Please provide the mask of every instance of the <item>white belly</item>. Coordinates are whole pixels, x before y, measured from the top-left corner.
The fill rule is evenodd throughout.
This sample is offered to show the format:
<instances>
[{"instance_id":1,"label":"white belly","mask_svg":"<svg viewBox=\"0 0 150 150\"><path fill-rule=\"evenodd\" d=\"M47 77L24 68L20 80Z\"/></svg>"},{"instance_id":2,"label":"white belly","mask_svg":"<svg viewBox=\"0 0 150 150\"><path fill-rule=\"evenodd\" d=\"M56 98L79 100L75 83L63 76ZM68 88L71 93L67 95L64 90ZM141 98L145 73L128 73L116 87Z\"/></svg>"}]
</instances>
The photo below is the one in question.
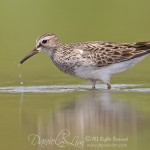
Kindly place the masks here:
<instances>
[{"instance_id":1,"label":"white belly","mask_svg":"<svg viewBox=\"0 0 150 150\"><path fill-rule=\"evenodd\" d=\"M131 60L118 63L109 65L110 66L103 67L99 68L101 67L88 66L84 66L78 67L75 71L75 76L80 77L78 78L93 80L101 81L105 83L109 83L109 82L111 75L121 72L129 68L130 67L134 66L134 65L146 57L147 56L141 56L143 57L134 58L136 59L131 59Z\"/></svg>"}]
</instances>

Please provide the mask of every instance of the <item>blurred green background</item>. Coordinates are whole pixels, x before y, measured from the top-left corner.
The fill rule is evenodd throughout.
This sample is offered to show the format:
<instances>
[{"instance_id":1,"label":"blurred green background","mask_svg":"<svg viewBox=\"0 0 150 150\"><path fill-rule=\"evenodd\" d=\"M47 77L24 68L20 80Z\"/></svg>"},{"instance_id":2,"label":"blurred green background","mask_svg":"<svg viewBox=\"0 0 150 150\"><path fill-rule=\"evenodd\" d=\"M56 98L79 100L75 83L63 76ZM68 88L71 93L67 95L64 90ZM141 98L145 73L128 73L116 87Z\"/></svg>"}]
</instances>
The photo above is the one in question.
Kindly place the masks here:
<instances>
[{"instance_id":1,"label":"blurred green background","mask_svg":"<svg viewBox=\"0 0 150 150\"><path fill-rule=\"evenodd\" d=\"M56 68L45 54L40 54L35 56L22 65L22 67L18 69L18 63L35 45L35 41L37 37L46 32L51 32L56 34L63 43L70 43L84 41L104 41L127 42L144 41L150 40L150 1L146 0L117 0L113 1L107 0L78 0L74 1L68 0L63 1L61 0L46 0L42 1L32 0L33 1L28 0L22 1L18 0L8 1L0 0L0 40L1 44L0 51L0 62L1 68L0 81L1 85L20 85L18 75L19 71L23 74L23 78L25 85L32 84L65 84L86 82L63 74ZM112 83L150 83L149 73L150 73L149 65L150 61L150 57L147 57L144 61L135 67L125 72L113 77Z\"/></svg>"},{"instance_id":2,"label":"blurred green background","mask_svg":"<svg viewBox=\"0 0 150 150\"><path fill-rule=\"evenodd\" d=\"M36 85L86 84L89 82L66 75L58 70L49 59L46 54L38 54L27 61L18 68L19 61L34 47L37 37L46 32L51 32L56 34L63 43L68 43L88 41L106 41L125 42L146 41L150 40L150 0L73 0L25 0L0 0L0 83L0 87L16 86L21 88L20 83L19 74L22 74L22 79L24 86L29 85ZM82 122L82 118L86 129L86 124L91 125L98 118L108 119L107 125L110 126L111 121L117 121L110 116L115 113L118 120L117 125L122 123L121 127L131 128L131 137L130 141L141 147L140 148L134 147L135 148L128 147L129 150L147 148L149 145L149 133L150 122L149 93L143 90L143 93L129 92L115 92L99 90L92 91L88 90L84 92L60 93L48 93L46 94L36 93L13 93L9 92L0 94L0 112L1 116L0 125L1 132L0 145L0 149L19 149L37 149L27 142L27 135L35 132L41 126L41 133L47 133L47 126L51 127L48 123L54 123L54 127L63 124L61 120L57 125L53 119L59 117L54 114L65 114L64 121L70 120L74 128L74 122ZM135 84L144 84L144 87L150 87L150 55L144 61L132 68L122 73L113 76L111 81L113 84L118 83ZM97 128L90 128L92 131L99 128L100 123L98 121ZM86 112L93 112L97 117L95 119L93 114L90 115ZM22 141L27 143L21 143L21 137L25 137ZM68 114L73 115L68 120ZM107 97L102 100L103 94ZM75 118L82 117L80 121ZM127 116L124 118L124 111ZM88 118L86 123L84 118ZM45 125L45 120L49 122ZM57 128L53 130L59 132ZM110 97L114 97L113 101ZM126 130L122 129L123 133ZM111 103L107 109L108 104ZM34 88L39 88L36 86Z\"/></svg>"}]
</instances>

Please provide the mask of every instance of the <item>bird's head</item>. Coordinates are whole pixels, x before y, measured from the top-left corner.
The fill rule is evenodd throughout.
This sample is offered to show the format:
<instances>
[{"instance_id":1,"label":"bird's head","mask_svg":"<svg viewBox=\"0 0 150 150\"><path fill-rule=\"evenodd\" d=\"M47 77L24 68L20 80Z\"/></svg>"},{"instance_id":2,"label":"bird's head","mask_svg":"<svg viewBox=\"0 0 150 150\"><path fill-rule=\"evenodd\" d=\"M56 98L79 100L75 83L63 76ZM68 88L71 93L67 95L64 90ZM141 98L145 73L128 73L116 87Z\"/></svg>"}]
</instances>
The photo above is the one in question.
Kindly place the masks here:
<instances>
[{"instance_id":1,"label":"bird's head","mask_svg":"<svg viewBox=\"0 0 150 150\"><path fill-rule=\"evenodd\" d=\"M47 33L39 37L36 41L36 47L28 54L19 62L21 64L31 57L32 56L40 52L52 53L52 51L53 51L61 44L55 34L51 33Z\"/></svg>"}]
</instances>

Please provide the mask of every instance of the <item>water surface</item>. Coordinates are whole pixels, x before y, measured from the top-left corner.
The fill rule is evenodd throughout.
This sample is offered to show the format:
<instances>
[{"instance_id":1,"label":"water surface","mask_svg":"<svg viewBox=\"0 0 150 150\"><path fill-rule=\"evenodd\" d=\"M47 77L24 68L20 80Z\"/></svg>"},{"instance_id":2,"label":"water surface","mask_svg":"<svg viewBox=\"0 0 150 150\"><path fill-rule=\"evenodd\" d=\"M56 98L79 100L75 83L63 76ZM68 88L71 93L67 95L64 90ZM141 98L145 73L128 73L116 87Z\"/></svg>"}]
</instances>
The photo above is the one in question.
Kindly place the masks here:
<instances>
[{"instance_id":1,"label":"water surface","mask_svg":"<svg viewBox=\"0 0 150 150\"><path fill-rule=\"evenodd\" d=\"M52 149L95 149L99 148L110 149L112 148L117 149L119 148L136 150L149 147L148 146L150 119L150 112L149 107L150 103L149 99L150 95L150 88L135 84L114 84L112 90L106 90L106 85L97 85L97 90L91 90L89 85L64 85L42 86L18 86L0 87L0 106L2 123L0 126L3 137L1 147L9 149L14 146L18 149L25 149L32 150L43 149L47 150Z\"/></svg>"}]
</instances>

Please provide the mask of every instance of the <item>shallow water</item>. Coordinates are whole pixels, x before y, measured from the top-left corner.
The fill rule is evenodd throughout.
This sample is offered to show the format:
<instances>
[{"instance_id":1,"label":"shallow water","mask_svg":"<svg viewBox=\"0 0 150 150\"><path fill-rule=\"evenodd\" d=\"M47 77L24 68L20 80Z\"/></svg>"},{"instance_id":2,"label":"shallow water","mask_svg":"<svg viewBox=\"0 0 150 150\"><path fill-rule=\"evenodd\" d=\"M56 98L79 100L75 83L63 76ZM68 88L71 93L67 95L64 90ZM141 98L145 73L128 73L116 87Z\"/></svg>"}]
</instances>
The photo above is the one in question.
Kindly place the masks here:
<instances>
[{"instance_id":1,"label":"shallow water","mask_svg":"<svg viewBox=\"0 0 150 150\"><path fill-rule=\"evenodd\" d=\"M26 149L30 150L39 149L63 149L61 148L70 149L97 149L102 148L108 149L112 148L116 149L121 148L130 150L148 148L148 139L150 139L149 131L150 121L150 112L149 108L150 102L149 100L150 96L150 88L144 87L143 85L131 84L114 84L112 90L107 90L105 85L97 85L97 90L91 90L91 85L64 85L42 86L20 86L0 87L0 107L2 123L0 124L1 134L3 137L1 147L9 149L14 146L18 149Z\"/></svg>"},{"instance_id":2,"label":"shallow water","mask_svg":"<svg viewBox=\"0 0 150 150\"><path fill-rule=\"evenodd\" d=\"M77 92L93 90L92 88L91 90L91 85L87 86L89 85L54 85L56 86L52 85L54 86L16 86L4 87L0 87L0 93L60 93ZM148 93L150 92L150 88L145 88L141 86L143 85L131 84L114 84L111 90L108 91L118 92L116 91L123 92L139 92ZM106 85L97 85L95 90L107 90L106 87Z\"/></svg>"}]
</instances>

